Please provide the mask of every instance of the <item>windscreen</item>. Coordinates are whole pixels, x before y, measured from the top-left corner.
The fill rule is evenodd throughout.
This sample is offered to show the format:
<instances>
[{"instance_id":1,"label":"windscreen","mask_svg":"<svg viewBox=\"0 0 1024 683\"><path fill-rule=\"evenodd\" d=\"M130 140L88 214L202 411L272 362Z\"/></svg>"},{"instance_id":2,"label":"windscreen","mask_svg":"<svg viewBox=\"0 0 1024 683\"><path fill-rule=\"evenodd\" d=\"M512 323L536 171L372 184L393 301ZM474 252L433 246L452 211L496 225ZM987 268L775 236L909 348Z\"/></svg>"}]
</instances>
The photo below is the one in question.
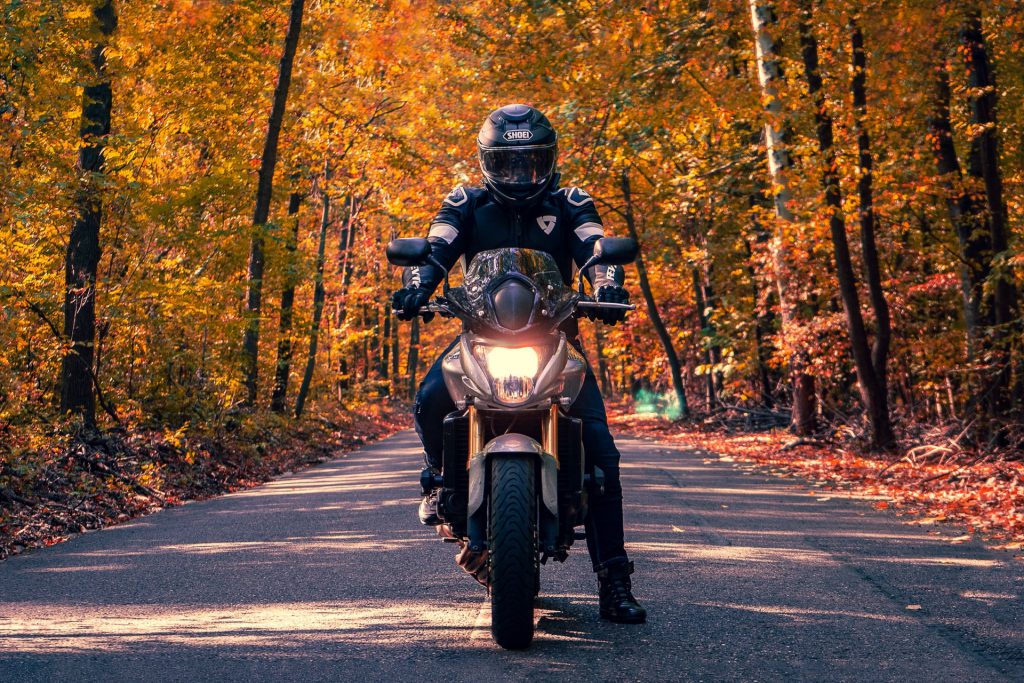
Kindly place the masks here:
<instances>
[{"instance_id":1,"label":"windscreen","mask_svg":"<svg viewBox=\"0 0 1024 683\"><path fill-rule=\"evenodd\" d=\"M455 304L489 327L500 329L491 301L492 292L513 274L522 275L538 293L538 303L534 312L533 325L558 322L565 317L564 313L576 294L565 284L554 260L547 252L529 249L515 248L505 248L479 252L467 268L463 286L451 289L447 297Z\"/></svg>"}]
</instances>

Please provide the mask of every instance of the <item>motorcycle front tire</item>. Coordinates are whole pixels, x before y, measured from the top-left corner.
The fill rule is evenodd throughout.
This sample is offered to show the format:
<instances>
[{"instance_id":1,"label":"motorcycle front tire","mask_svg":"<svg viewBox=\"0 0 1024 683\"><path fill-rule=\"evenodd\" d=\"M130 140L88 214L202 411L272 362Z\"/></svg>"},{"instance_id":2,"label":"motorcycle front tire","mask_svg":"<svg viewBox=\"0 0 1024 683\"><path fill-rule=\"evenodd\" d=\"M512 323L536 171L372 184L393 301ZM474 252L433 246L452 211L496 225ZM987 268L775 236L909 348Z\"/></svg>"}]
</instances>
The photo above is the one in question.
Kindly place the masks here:
<instances>
[{"instance_id":1,"label":"motorcycle front tire","mask_svg":"<svg viewBox=\"0 0 1024 683\"><path fill-rule=\"evenodd\" d=\"M491 491L489 511L489 540L490 584L492 619L491 629L494 641L504 649L525 649L531 644L534 631L533 599L536 594L537 559L537 499L535 491L535 460L528 456L500 456L491 462Z\"/></svg>"}]
</instances>

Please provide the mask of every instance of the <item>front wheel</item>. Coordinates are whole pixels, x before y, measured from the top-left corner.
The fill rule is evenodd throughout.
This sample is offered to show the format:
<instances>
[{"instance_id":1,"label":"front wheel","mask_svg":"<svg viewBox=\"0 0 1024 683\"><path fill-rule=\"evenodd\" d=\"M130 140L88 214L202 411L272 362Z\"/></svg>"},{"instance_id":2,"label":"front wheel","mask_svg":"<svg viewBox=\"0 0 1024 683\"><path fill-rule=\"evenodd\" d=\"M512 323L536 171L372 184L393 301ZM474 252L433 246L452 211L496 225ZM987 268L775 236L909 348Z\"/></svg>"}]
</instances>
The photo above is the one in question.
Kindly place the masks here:
<instances>
[{"instance_id":1,"label":"front wheel","mask_svg":"<svg viewBox=\"0 0 1024 683\"><path fill-rule=\"evenodd\" d=\"M491 463L491 491L489 515L489 539L490 583L492 615L492 635L496 643L505 649L524 649L530 645L533 635L533 599L536 593L537 551L537 501L535 493L535 463L532 457L497 457Z\"/></svg>"}]
</instances>

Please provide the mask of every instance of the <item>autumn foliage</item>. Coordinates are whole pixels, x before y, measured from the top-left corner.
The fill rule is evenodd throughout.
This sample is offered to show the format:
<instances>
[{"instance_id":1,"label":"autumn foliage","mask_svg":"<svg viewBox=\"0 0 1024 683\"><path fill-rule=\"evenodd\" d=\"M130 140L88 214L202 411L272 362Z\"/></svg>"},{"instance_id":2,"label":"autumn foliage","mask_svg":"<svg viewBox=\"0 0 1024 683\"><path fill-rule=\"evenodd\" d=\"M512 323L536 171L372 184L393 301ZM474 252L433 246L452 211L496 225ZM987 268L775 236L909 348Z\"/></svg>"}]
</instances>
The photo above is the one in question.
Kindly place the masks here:
<instances>
[{"instance_id":1,"label":"autumn foliage","mask_svg":"<svg viewBox=\"0 0 1024 683\"><path fill-rule=\"evenodd\" d=\"M98 433L204 435L236 423L286 432L408 397L438 349L457 332L452 323L398 324L385 303L400 279L382 255L392 237L420 235L451 186L479 182L473 138L484 115L501 104L522 100L545 110L559 132L561 183L582 185L595 197L610 234L638 236L643 260L628 277L639 311L616 329L585 325L584 344L605 393L649 412L701 419L729 410L765 411L800 431L895 455L958 435L968 459L991 449L994 461L1014 461L1024 398L1024 334L1020 306L1024 194L1024 17L1016 2L734 0L730 2L354 2L347 0L40 1L7 3L0 11L0 486L0 506L40 504L33 482Z\"/></svg>"}]
</instances>

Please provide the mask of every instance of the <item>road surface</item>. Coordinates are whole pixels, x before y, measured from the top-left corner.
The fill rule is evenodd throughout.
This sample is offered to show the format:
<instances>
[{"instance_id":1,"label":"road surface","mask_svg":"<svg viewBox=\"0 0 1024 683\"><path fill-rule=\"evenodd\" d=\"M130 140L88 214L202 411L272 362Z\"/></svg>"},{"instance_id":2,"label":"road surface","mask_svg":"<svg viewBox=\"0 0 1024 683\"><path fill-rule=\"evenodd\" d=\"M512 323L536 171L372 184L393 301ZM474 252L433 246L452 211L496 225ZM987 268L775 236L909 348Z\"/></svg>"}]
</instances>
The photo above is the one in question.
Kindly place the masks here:
<instances>
[{"instance_id":1,"label":"road surface","mask_svg":"<svg viewBox=\"0 0 1024 683\"><path fill-rule=\"evenodd\" d=\"M415 521L419 457L414 435L407 432L306 471L242 492L169 510L0 563L0 681L426 681L765 681L820 680L965 681L1024 680L1024 562L973 542L950 544L957 530L915 526L862 502L809 493L799 482L752 473L700 453L682 451L652 442L621 438L628 547L637 566L635 593L650 612L644 626L613 625L598 619L594 578L584 548L575 548L567 564L544 567L535 644L526 652L502 652L489 639L485 591L453 565L454 546L441 543Z\"/></svg>"}]
</instances>

